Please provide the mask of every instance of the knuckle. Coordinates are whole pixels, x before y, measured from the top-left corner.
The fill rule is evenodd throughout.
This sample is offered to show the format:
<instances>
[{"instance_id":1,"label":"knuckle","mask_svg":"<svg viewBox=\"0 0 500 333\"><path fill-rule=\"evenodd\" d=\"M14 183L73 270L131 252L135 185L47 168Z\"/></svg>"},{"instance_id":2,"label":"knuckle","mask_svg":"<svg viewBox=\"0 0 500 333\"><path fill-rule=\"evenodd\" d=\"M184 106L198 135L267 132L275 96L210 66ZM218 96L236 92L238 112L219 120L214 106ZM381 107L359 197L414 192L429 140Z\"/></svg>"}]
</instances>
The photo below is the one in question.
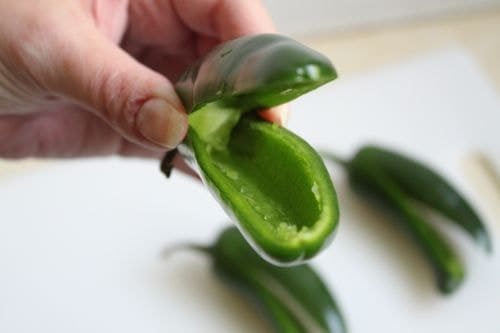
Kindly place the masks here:
<instances>
[{"instance_id":1,"label":"knuckle","mask_svg":"<svg viewBox=\"0 0 500 333\"><path fill-rule=\"evenodd\" d=\"M99 108L98 112L109 122L122 128L128 129L133 127L135 119L135 114L138 110L141 104L141 100L147 98L147 96L141 95L141 91L127 73L106 70L102 70L97 75L97 79L92 81L90 89L95 97L97 106Z\"/></svg>"}]
</instances>

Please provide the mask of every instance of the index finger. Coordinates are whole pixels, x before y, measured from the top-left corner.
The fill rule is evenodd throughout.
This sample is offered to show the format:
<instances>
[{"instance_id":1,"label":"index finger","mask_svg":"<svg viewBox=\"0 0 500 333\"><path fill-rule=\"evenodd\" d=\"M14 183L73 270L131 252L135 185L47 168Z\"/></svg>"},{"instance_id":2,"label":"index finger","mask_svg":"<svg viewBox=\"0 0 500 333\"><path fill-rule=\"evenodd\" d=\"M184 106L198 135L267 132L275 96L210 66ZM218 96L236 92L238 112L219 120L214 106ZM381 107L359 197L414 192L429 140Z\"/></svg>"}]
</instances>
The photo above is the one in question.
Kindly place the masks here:
<instances>
[{"instance_id":1,"label":"index finger","mask_svg":"<svg viewBox=\"0 0 500 333\"><path fill-rule=\"evenodd\" d=\"M270 16L260 0L193 0L189 1L181 0L173 0L173 6L177 10L177 14L186 26L190 29L202 35L208 36L216 40L225 41L246 35L270 32L275 32L275 28ZM282 125L286 124L288 116L288 109L286 105L263 110L259 114L260 117L268 121Z\"/></svg>"},{"instance_id":2,"label":"index finger","mask_svg":"<svg viewBox=\"0 0 500 333\"><path fill-rule=\"evenodd\" d=\"M270 32L274 32L275 28L270 16L260 0L192 0L188 1L182 0L172 0L178 15L185 25L197 33L215 38L221 41L225 41L245 35Z\"/></svg>"}]
</instances>

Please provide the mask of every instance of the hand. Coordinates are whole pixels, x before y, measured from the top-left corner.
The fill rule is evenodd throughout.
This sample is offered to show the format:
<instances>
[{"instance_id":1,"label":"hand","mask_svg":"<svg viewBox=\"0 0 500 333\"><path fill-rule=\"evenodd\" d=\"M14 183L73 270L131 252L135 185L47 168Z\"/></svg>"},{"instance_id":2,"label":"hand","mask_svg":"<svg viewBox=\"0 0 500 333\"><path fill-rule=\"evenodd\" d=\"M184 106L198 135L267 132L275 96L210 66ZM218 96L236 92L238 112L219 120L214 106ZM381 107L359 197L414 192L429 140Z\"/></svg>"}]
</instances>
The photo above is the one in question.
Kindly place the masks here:
<instances>
[{"instance_id":1,"label":"hand","mask_svg":"<svg viewBox=\"0 0 500 333\"><path fill-rule=\"evenodd\" d=\"M172 84L190 63L220 42L248 34L274 31L271 20L258 0L95 0L61 1L57 0L31 1L1 0L0 5L0 157L14 158L29 157L71 157L115 154L141 156L159 156L180 143L187 131L187 116ZM273 111L264 113L267 120L280 122L280 113Z\"/></svg>"}]
</instances>

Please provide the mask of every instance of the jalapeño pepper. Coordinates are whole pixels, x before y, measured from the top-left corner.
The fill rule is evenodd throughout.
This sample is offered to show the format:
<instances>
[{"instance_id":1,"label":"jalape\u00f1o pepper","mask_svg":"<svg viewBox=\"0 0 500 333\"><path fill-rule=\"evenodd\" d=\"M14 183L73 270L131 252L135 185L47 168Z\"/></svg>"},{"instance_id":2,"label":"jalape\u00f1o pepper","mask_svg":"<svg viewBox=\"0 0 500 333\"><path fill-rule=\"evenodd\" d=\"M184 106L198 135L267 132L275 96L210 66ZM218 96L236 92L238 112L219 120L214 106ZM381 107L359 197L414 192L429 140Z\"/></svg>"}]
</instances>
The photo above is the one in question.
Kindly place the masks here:
<instances>
[{"instance_id":1,"label":"jalape\u00f1o pepper","mask_svg":"<svg viewBox=\"0 0 500 333\"><path fill-rule=\"evenodd\" d=\"M289 333L307 333L312 332L323 333L343 333L347 331L345 322L337 304L329 290L321 279L309 265L305 264L293 267L277 267L267 262L257 255L247 243L236 228L231 227L224 230L219 236L215 244L209 247L199 246L189 246L190 248L208 253L213 261L213 267L218 276L258 306L272 323L278 332Z\"/></svg>"},{"instance_id":2,"label":"jalape\u00f1o pepper","mask_svg":"<svg viewBox=\"0 0 500 333\"><path fill-rule=\"evenodd\" d=\"M296 135L282 127L258 119L255 111L285 103L336 78L336 72L327 58L287 37L269 34L244 37L222 44L188 69L175 86L189 114L189 130L185 142L179 146L179 150L196 168L207 186L255 250L262 256L275 264L288 265L297 264L312 257L330 242L338 221L338 205L335 190L321 158L312 147Z\"/></svg>"},{"instance_id":3,"label":"jalape\u00f1o pepper","mask_svg":"<svg viewBox=\"0 0 500 333\"><path fill-rule=\"evenodd\" d=\"M487 230L475 211L462 195L437 173L421 163L395 152L373 146L365 146L360 149L351 160L346 161L328 153L324 153L324 157L337 162L344 167L348 174L350 183L357 192L364 194L394 213L402 226L426 255L435 272L438 287L442 293L450 293L460 286L465 276L465 267L454 251L435 228L428 224L416 203L427 206L447 217L473 237L475 241L487 251L491 251L491 242Z\"/></svg>"}]
</instances>

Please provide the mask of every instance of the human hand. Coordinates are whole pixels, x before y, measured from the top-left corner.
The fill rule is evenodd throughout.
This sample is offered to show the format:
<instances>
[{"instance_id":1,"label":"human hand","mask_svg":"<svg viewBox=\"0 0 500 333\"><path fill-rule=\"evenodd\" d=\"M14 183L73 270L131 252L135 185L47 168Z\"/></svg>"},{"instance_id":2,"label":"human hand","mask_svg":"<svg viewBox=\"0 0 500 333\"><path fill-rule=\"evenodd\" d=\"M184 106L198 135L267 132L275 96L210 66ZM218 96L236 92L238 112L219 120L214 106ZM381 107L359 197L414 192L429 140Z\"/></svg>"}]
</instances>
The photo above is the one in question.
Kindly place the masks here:
<instances>
[{"instance_id":1,"label":"human hand","mask_svg":"<svg viewBox=\"0 0 500 333\"><path fill-rule=\"evenodd\" d=\"M271 20L258 0L135 0L21 1L1 0L0 6L0 157L14 158L29 157L68 157L116 154L140 156L161 156L165 150L171 149L181 142L187 132L187 116L172 84L188 65L218 43L247 34L269 32L274 30ZM281 122L281 111L272 110L264 112L263 117L270 121Z\"/></svg>"}]
</instances>

